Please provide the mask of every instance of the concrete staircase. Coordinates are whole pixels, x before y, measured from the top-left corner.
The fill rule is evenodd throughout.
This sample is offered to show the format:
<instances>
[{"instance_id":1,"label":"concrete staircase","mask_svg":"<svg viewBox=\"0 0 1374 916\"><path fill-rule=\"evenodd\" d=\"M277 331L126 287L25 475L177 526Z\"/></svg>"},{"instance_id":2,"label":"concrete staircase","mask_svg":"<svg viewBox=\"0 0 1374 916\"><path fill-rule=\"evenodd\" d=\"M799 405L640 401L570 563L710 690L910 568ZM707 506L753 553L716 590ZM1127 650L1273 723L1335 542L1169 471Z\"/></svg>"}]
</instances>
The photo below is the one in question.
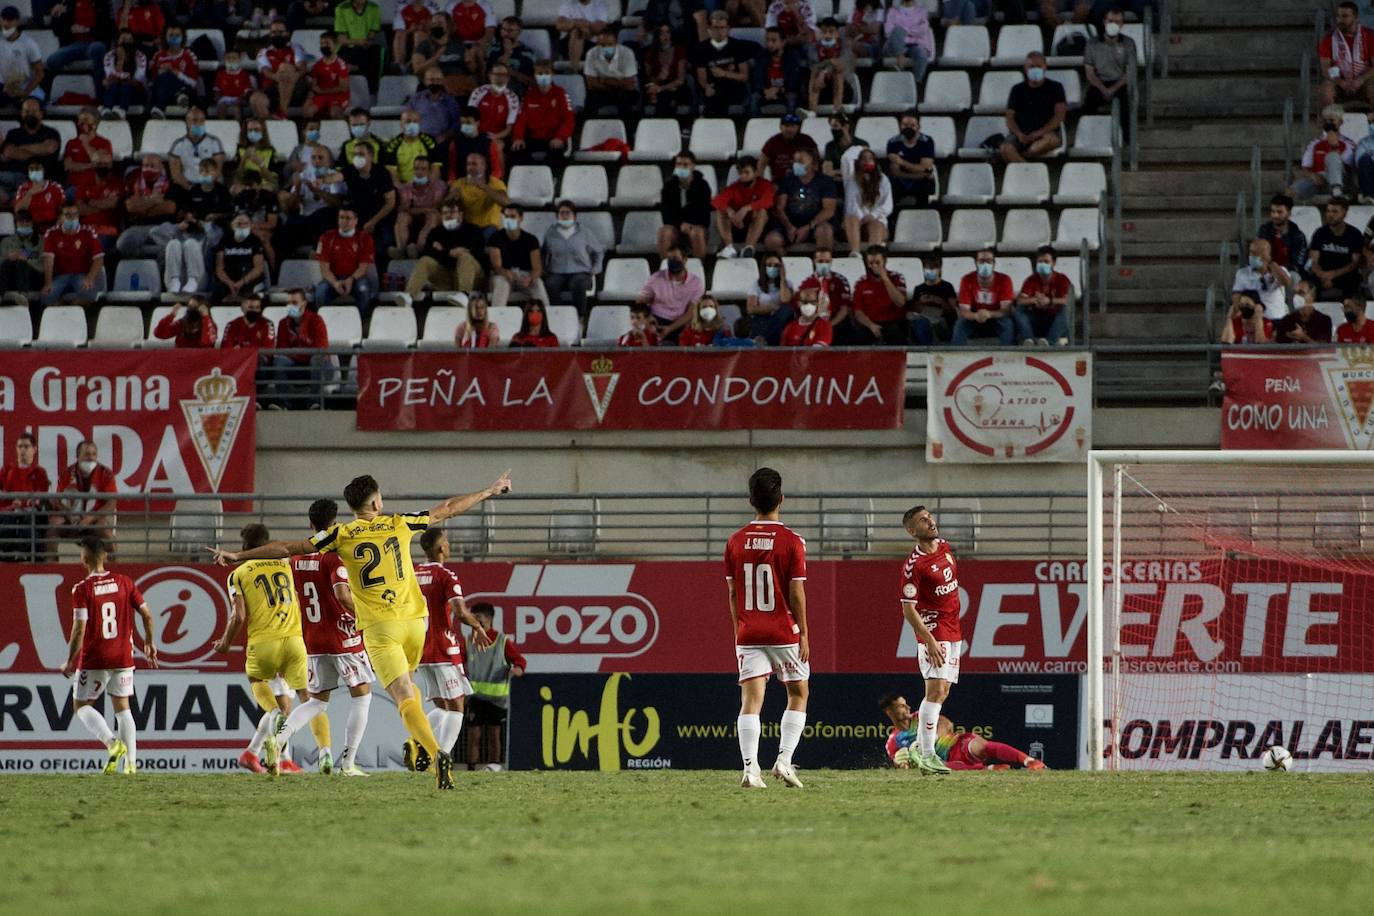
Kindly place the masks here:
<instances>
[{"instance_id":1,"label":"concrete staircase","mask_svg":"<svg viewBox=\"0 0 1374 916\"><path fill-rule=\"evenodd\" d=\"M1108 310L1092 316L1094 338L1123 342L1201 342L1209 339L1204 313L1205 288L1222 281L1218 258L1220 241L1236 237L1235 207L1238 191L1252 196L1251 155L1253 143L1261 144L1263 197L1282 189L1284 157L1283 109L1285 98L1294 98L1297 120L1301 121L1300 62L1304 50L1315 56L1313 24L1320 0L1246 0L1245 4L1198 0L1171 0L1173 36L1169 48L1169 77L1153 82L1153 123L1140 129L1139 171L1123 171L1123 264L1108 267ZM1310 139L1300 123L1295 126L1294 144L1298 151Z\"/></svg>"}]
</instances>

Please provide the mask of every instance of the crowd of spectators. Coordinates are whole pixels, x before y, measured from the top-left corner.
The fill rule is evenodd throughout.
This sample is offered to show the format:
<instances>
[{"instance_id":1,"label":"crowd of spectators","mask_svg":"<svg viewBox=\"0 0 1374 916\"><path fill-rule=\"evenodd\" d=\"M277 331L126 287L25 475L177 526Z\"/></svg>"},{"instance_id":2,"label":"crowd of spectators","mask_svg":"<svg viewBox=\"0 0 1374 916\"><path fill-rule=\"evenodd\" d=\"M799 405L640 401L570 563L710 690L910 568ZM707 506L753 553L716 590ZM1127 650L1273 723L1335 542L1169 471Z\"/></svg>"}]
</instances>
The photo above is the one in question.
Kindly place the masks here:
<instances>
[{"instance_id":1,"label":"crowd of spectators","mask_svg":"<svg viewBox=\"0 0 1374 916\"><path fill-rule=\"evenodd\" d=\"M184 347L233 346L320 347L329 344L319 307L351 302L365 322L386 293L404 291L412 303L461 292L469 309L454 338L459 346L555 346L548 309L571 304L584 322L609 252L572 201L558 200L553 224L532 233L508 186L512 167L539 163L559 173L572 160L578 123L586 117L730 117L779 112L779 128L756 155L739 155L718 191L689 150L676 156L662 186L656 269L638 295L626 345L787 345L1067 343L1070 284L1049 247L1037 253L1036 273L1017 291L986 250L968 276L944 278L939 253L923 257L923 276L906 278L887 267L891 230L901 209L932 207L937 197L936 149L916 110L904 112L882 150L855 136L859 68L896 68L924 80L944 28L973 21L1038 22L1048 35L1063 21L1093 23L1084 53L1085 111L1103 110L1126 95L1139 52L1121 28L1132 3L860 0L844 22L807 0L650 0L631 29L604 0L563 0L548 41L534 41L517 15L498 20L487 0L398 0L389 23L375 0L231 0L33 0L31 16L0 8L0 107L19 116L0 144L0 206L13 214L15 232L0 239L0 283L11 302L95 304L124 259L156 259L161 290L177 300L149 335ZM988 148L1004 163L1060 155L1065 143L1066 94L1037 51L1007 98L1005 134ZM755 259L758 274L732 327L688 261ZM401 104L396 129L377 133L369 108L352 106L356 78L376 97L382 78L414 76L418 88ZM167 144L119 161L101 122L180 122ZM293 370L328 371L317 357L284 355L265 362L263 378L282 389ZM306 256L318 263L318 283L274 284L284 263ZM514 302L523 308L520 331L504 341L486 312ZM210 311L223 304L241 306L244 334L219 333ZM76 136L64 143L47 112L54 104L76 109ZM837 254L862 258L867 272L853 284L828 268ZM828 115L832 138L821 148L801 124ZM51 29L60 47L44 58L29 30ZM813 255L813 274L788 277L787 257ZM274 324L262 315L273 294L291 313ZM347 135L334 145L323 140L327 122L347 122ZM564 77L580 78L584 98L577 110ZM296 146L285 155L277 127L290 123ZM88 74L90 94L55 78ZM321 28L309 51L296 33ZM192 29L219 29L223 46ZM236 137L212 126L236 121Z\"/></svg>"}]
</instances>

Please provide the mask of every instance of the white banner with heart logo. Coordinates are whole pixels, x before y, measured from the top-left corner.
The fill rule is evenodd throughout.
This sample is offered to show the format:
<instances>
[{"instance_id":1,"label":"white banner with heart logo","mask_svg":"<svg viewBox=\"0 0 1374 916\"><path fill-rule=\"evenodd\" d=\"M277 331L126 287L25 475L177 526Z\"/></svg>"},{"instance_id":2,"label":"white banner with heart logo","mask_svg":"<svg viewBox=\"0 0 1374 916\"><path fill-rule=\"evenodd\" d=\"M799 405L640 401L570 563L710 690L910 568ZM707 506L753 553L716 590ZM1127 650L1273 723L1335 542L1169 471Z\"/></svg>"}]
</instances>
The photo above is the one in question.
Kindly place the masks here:
<instances>
[{"instance_id":1,"label":"white banner with heart logo","mask_svg":"<svg viewBox=\"0 0 1374 916\"><path fill-rule=\"evenodd\" d=\"M928 365L927 460L931 462L1084 462L1091 447L1092 377L1090 352L1037 350L944 352L932 355Z\"/></svg>"}]
</instances>

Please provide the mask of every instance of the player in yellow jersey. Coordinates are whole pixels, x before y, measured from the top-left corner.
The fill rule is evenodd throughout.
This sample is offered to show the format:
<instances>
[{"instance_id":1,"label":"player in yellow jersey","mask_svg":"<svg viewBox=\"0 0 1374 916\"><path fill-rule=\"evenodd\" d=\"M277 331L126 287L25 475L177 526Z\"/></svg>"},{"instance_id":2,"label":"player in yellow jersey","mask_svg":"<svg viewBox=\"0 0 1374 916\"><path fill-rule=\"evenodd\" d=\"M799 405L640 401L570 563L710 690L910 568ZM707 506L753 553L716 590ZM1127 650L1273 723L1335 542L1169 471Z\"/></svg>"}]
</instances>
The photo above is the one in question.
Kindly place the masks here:
<instances>
[{"instance_id":1,"label":"player in yellow jersey","mask_svg":"<svg viewBox=\"0 0 1374 916\"><path fill-rule=\"evenodd\" d=\"M410 553L410 540L432 525L470 510L487 499L510 491L511 483L509 469L484 490L450 498L423 513L384 515L380 487L369 474L353 479L344 490L345 500L354 514L354 521L336 525L302 541L277 541L237 552L214 548L215 561L222 565L268 559L280 559L301 554L337 551L346 568L354 604L357 630L361 633L372 667L394 701L409 733L432 756L439 789L453 789L451 774L452 762L447 749L441 752L410 676L420 661L427 627L427 606L416 580Z\"/></svg>"},{"instance_id":2,"label":"player in yellow jersey","mask_svg":"<svg viewBox=\"0 0 1374 916\"><path fill-rule=\"evenodd\" d=\"M266 713L278 712L278 703L269 682L280 675L289 688L302 696L307 686L306 650L302 635L302 624L290 564L283 559L260 559L245 563L229 574L228 587L234 610L223 634L213 648L216 653L226 653L242 627L247 626L247 646L245 669L254 697ZM250 524L241 530L244 551L259 549L270 542L270 533L264 524ZM274 776L279 772L278 747L273 730L265 736L266 770Z\"/></svg>"}]
</instances>

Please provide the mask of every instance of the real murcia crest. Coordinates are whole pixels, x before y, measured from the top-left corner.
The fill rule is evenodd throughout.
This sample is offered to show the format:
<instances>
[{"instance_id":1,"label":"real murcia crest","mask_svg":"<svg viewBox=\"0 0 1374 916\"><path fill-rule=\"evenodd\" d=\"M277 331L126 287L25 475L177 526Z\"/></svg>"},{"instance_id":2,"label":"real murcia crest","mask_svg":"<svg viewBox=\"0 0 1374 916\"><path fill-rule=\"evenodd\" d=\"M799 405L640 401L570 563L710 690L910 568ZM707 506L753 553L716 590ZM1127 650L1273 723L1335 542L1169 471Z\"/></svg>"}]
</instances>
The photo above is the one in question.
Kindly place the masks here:
<instances>
[{"instance_id":1,"label":"real murcia crest","mask_svg":"<svg viewBox=\"0 0 1374 916\"><path fill-rule=\"evenodd\" d=\"M621 373L613 371L613 361L604 356L600 356L591 363L591 371L582 374L598 423L603 421L609 407Z\"/></svg>"},{"instance_id":2,"label":"real murcia crest","mask_svg":"<svg viewBox=\"0 0 1374 916\"><path fill-rule=\"evenodd\" d=\"M1324 366L1325 374L1333 399L1339 408L1350 448L1366 450L1374 446L1374 348L1347 348Z\"/></svg>"},{"instance_id":3,"label":"real murcia crest","mask_svg":"<svg viewBox=\"0 0 1374 916\"><path fill-rule=\"evenodd\" d=\"M193 387L196 398L179 400L195 448L212 488L217 491L250 402L250 397L237 395L237 381L233 376L225 376L217 366L209 375L198 378Z\"/></svg>"}]
</instances>

